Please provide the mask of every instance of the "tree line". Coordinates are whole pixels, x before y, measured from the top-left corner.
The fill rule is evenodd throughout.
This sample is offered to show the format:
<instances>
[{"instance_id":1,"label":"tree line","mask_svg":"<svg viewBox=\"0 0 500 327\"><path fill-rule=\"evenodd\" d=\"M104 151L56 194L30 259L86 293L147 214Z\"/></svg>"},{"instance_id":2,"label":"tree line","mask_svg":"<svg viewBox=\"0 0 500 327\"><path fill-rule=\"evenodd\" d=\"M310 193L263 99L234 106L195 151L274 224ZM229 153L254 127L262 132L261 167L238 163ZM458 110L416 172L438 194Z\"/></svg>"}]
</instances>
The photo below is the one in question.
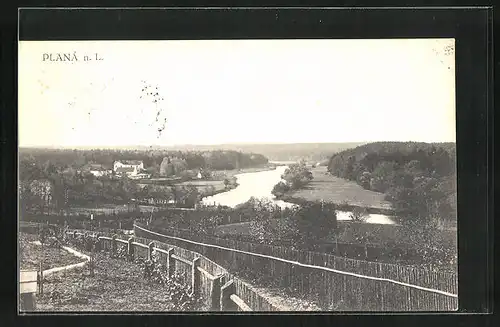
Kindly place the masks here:
<instances>
[{"instance_id":1,"label":"tree line","mask_svg":"<svg viewBox=\"0 0 500 327\"><path fill-rule=\"evenodd\" d=\"M48 162L58 168L68 168L79 169L90 163L100 164L109 169L112 169L113 162L123 160L138 160L143 161L145 167L159 173L161 165L165 158L174 158L181 161L186 170L206 169L215 170L227 170L253 167L268 163L268 159L264 156L260 154L221 150L207 151L179 151L157 150L116 150L100 149L86 150L21 148L19 152L19 158L20 162L35 162L39 164L44 164Z\"/></svg>"},{"instance_id":2,"label":"tree line","mask_svg":"<svg viewBox=\"0 0 500 327\"><path fill-rule=\"evenodd\" d=\"M405 223L414 223L435 224L445 220L451 221L456 220L456 149L454 143L383 142L368 144L334 154L330 159L328 166L328 171L335 176L357 182L361 186L368 190L385 193L385 199L392 203L399 216L403 218Z\"/></svg>"},{"instance_id":3,"label":"tree line","mask_svg":"<svg viewBox=\"0 0 500 327\"><path fill-rule=\"evenodd\" d=\"M164 159L166 155L175 156L175 162L181 162L183 168L175 167L172 172L180 173L186 169L197 167L202 167L203 177L208 178L210 169L231 169L235 167L243 168L267 163L267 158L260 155L238 153L234 151L217 151L197 153L185 152L167 152L104 150L70 150L48 149L21 149L19 160L19 179L20 209L24 212L61 212L73 205L80 205L108 203L127 203L134 199L157 199L164 203L172 200L180 206L193 207L203 195L196 187L188 185L174 185L167 187L163 187L156 185L141 186L136 182L125 177L109 176L96 177L81 167L91 163L100 164L111 169L114 160L143 160L146 169L152 169L158 172L162 162L172 163ZM226 188L233 187L236 180L229 178L224 181ZM195 176L179 175L187 180ZM207 189L208 195L215 190ZM155 166L155 162L160 164Z\"/></svg>"}]
</instances>

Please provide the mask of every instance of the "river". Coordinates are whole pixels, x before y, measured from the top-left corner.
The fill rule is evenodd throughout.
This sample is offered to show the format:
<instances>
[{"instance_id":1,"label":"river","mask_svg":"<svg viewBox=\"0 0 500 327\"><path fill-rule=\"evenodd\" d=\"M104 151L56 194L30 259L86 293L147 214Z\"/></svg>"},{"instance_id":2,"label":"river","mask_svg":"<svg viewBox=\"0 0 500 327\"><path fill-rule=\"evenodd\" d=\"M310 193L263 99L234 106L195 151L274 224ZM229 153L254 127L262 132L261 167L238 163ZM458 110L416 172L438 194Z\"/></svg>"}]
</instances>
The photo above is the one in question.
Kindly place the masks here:
<instances>
[{"instance_id":1,"label":"river","mask_svg":"<svg viewBox=\"0 0 500 327\"><path fill-rule=\"evenodd\" d=\"M281 176L289 166L278 166L273 170L263 171L259 172L245 173L235 175L239 184L236 188L226 192L207 197L202 200L203 204L208 205L222 205L230 207L234 207L239 204L246 202L252 197L259 198L266 198L276 204L283 208L297 206L291 203L275 199L271 192L274 186L281 180ZM396 224L389 216L378 214L369 214L365 221L366 223L385 224ZM351 220L349 212L343 211L337 211L337 220ZM273 162L278 164L281 162Z\"/></svg>"},{"instance_id":2,"label":"river","mask_svg":"<svg viewBox=\"0 0 500 327\"><path fill-rule=\"evenodd\" d=\"M259 198L266 198L283 208L295 205L280 200L276 200L274 196L271 192L274 186L281 180L281 176L288 166L279 166L272 170L257 172L245 173L234 175L237 179L238 187L227 192L217 194L213 196L207 197L202 200L203 204L209 205L218 204L233 207L247 201L252 197Z\"/></svg>"}]
</instances>

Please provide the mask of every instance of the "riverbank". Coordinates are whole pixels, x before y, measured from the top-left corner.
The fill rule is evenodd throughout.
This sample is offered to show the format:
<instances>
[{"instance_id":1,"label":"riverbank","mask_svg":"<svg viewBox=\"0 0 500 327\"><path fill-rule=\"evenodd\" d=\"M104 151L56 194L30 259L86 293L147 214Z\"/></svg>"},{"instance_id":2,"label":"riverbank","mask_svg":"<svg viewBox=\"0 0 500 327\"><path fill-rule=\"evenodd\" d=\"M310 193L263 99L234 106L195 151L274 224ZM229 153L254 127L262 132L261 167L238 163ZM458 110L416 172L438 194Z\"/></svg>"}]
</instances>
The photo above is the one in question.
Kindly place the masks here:
<instances>
[{"instance_id":1,"label":"riverbank","mask_svg":"<svg viewBox=\"0 0 500 327\"><path fill-rule=\"evenodd\" d=\"M313 176L313 180L302 189L290 191L279 197L280 200L300 205L309 202L325 201L339 205L341 210L350 211L356 208L366 209L367 213L373 214L394 215L395 213L390 202L384 200L384 194L366 190L357 184L353 182L341 179L331 175L327 171L327 167L320 166L311 169Z\"/></svg>"},{"instance_id":2,"label":"riverbank","mask_svg":"<svg viewBox=\"0 0 500 327\"><path fill-rule=\"evenodd\" d=\"M254 173L272 170L277 169L275 168L279 165L272 163L256 167L247 168L239 169L227 170L219 171L215 171L214 174L215 175L213 179L217 178L217 180L221 179L223 182L224 178L229 178L234 177L239 174L250 173Z\"/></svg>"},{"instance_id":3,"label":"riverbank","mask_svg":"<svg viewBox=\"0 0 500 327\"><path fill-rule=\"evenodd\" d=\"M212 179L202 180L193 180L175 184L177 186L186 186L190 185L196 187L202 198L208 197L223 193L228 192L235 189L239 186L238 181L234 184L225 185L224 180L227 179L237 178L236 175L250 173L254 173L272 170L276 169L276 165L269 164L264 166L240 169L227 170L221 171L214 171Z\"/></svg>"}]
</instances>

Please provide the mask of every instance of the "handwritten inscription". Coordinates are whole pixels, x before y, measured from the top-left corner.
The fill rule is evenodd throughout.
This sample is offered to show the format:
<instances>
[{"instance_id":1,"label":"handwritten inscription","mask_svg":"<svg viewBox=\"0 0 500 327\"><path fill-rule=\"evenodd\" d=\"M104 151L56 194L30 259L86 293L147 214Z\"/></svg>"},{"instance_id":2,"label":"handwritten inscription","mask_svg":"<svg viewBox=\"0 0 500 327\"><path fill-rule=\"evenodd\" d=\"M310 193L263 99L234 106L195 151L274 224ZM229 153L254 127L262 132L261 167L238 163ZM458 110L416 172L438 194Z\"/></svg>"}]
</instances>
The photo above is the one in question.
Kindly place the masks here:
<instances>
[{"instance_id":1,"label":"handwritten inscription","mask_svg":"<svg viewBox=\"0 0 500 327\"><path fill-rule=\"evenodd\" d=\"M91 54L80 55L75 52L69 52L67 53L43 53L42 57L42 61L57 62L75 62L82 61L86 62L93 61L101 61L104 59L97 53Z\"/></svg>"}]
</instances>

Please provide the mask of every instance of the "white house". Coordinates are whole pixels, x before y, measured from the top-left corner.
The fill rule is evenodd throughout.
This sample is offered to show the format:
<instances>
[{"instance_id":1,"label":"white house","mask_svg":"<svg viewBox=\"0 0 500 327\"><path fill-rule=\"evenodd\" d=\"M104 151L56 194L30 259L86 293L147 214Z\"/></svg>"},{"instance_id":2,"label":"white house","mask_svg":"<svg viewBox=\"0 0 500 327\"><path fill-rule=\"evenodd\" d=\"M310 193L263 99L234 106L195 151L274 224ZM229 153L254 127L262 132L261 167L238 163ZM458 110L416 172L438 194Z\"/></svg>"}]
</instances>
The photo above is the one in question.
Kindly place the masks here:
<instances>
[{"instance_id":1,"label":"white house","mask_svg":"<svg viewBox=\"0 0 500 327\"><path fill-rule=\"evenodd\" d=\"M142 161L138 160L128 160L124 161L115 161L113 165L113 169L116 173L118 168L131 168L136 169L137 173L138 172L144 169L144 166Z\"/></svg>"},{"instance_id":2,"label":"white house","mask_svg":"<svg viewBox=\"0 0 500 327\"><path fill-rule=\"evenodd\" d=\"M122 176L125 175L131 177L129 176L134 176L138 174L138 170L137 167L133 166L135 167L118 167L115 169L115 173Z\"/></svg>"}]
</instances>

